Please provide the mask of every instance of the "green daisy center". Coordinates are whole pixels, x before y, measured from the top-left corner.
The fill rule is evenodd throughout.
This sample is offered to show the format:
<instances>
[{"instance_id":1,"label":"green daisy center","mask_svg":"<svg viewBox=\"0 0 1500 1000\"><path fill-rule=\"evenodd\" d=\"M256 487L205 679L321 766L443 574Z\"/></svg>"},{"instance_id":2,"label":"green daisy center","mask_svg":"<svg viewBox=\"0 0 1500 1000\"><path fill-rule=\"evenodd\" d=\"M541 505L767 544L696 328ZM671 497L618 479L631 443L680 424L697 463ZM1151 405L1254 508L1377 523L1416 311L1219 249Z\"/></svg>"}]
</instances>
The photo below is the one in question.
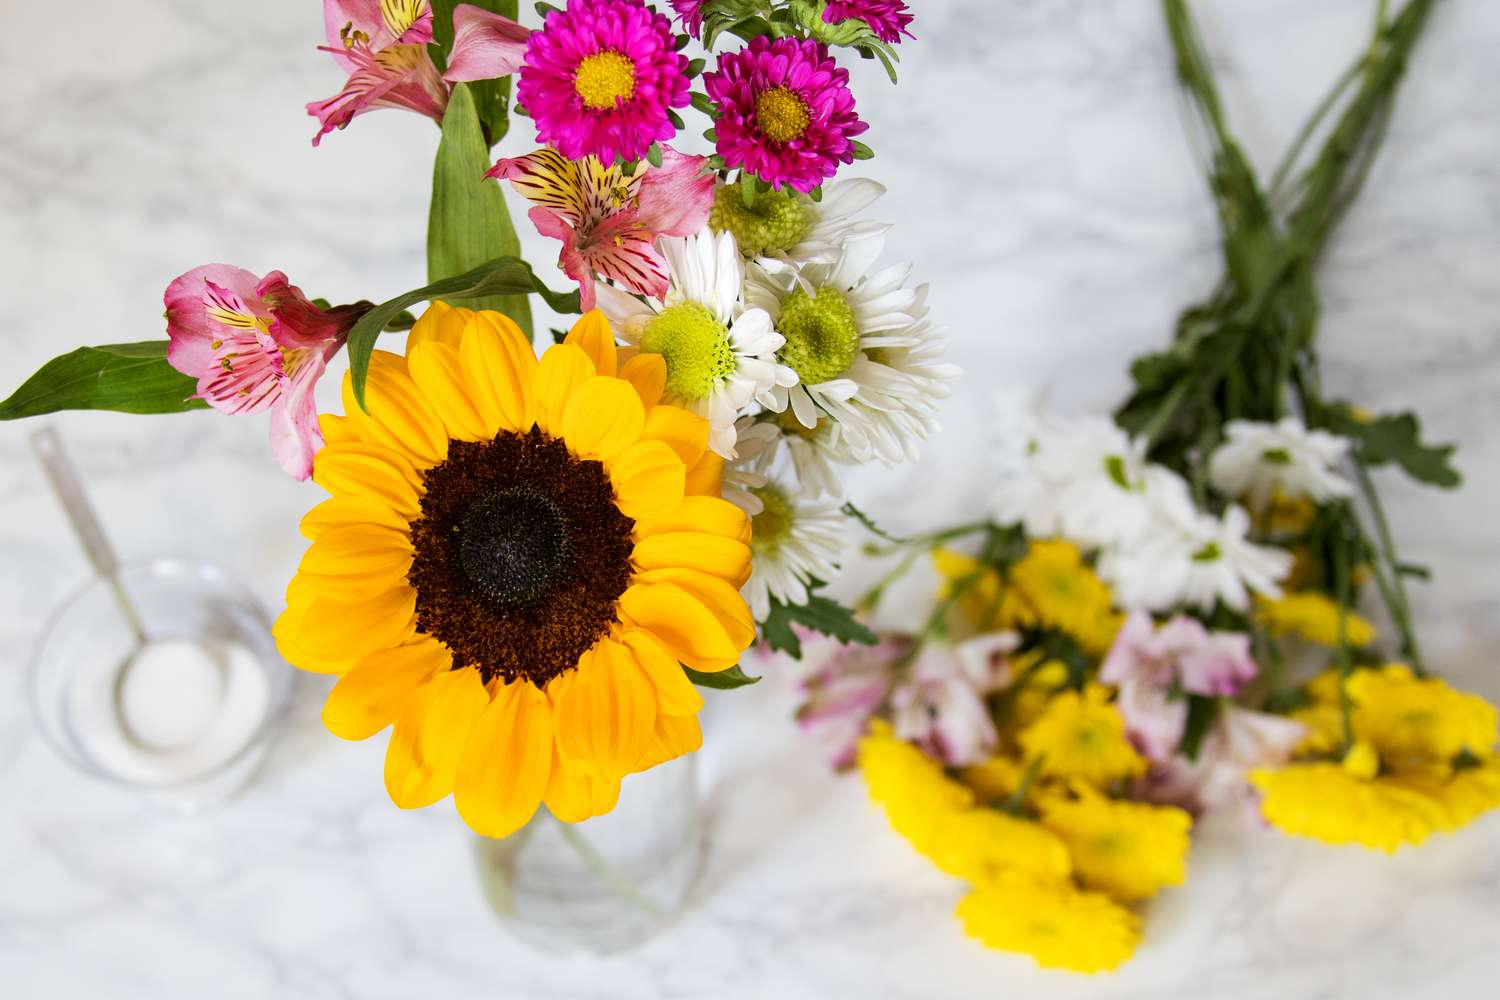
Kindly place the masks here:
<instances>
[{"instance_id":1,"label":"green daisy center","mask_svg":"<svg viewBox=\"0 0 1500 1000\"><path fill-rule=\"evenodd\" d=\"M749 490L763 503L762 511L752 517L751 524L752 549L757 552L772 552L790 535L794 520L793 508L787 496L778 488L771 484Z\"/></svg>"},{"instance_id":2,"label":"green daisy center","mask_svg":"<svg viewBox=\"0 0 1500 1000\"><path fill-rule=\"evenodd\" d=\"M648 322L640 340L641 351L662 355L667 367L666 390L671 397L691 402L706 398L737 366L726 328L703 304L684 302L669 307Z\"/></svg>"},{"instance_id":3,"label":"green daisy center","mask_svg":"<svg viewBox=\"0 0 1500 1000\"><path fill-rule=\"evenodd\" d=\"M787 341L779 353L780 360L797 373L803 385L816 385L838 377L846 372L858 352L860 338L853 310L840 292L826 285L810 296L800 287L784 302L777 330Z\"/></svg>"},{"instance_id":4,"label":"green daisy center","mask_svg":"<svg viewBox=\"0 0 1500 1000\"><path fill-rule=\"evenodd\" d=\"M814 211L788 190L761 192L756 195L754 206L747 207L737 188L720 184L716 189L708 224L717 233L730 232L744 254L754 257L791 250L805 239L812 229L815 220Z\"/></svg>"}]
</instances>

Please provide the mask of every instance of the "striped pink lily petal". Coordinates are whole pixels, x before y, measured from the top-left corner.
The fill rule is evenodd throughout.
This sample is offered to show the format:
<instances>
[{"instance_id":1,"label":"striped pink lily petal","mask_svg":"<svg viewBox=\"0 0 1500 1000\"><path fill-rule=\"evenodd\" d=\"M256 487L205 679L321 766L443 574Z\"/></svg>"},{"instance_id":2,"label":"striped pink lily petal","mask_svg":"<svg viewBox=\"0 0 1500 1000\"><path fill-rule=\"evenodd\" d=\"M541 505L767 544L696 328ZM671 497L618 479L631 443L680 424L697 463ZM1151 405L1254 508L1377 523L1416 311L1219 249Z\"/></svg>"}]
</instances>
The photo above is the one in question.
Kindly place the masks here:
<instances>
[{"instance_id":1,"label":"striped pink lily petal","mask_svg":"<svg viewBox=\"0 0 1500 1000\"><path fill-rule=\"evenodd\" d=\"M525 61L526 41L532 31L507 18L471 4L461 4L454 8L454 38L443 79L450 82L463 82L501 78L517 72Z\"/></svg>"}]
</instances>

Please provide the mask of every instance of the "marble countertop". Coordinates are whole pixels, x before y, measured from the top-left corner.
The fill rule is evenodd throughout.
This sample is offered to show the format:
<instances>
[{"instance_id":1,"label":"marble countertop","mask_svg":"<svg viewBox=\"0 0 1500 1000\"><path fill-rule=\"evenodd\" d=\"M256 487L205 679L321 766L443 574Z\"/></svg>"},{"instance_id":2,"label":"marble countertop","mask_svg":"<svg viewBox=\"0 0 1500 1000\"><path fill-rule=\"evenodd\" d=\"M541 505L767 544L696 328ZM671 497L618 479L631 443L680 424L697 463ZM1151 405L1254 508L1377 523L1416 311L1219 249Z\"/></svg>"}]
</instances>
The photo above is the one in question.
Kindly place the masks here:
<instances>
[{"instance_id":1,"label":"marble countertop","mask_svg":"<svg viewBox=\"0 0 1500 1000\"><path fill-rule=\"evenodd\" d=\"M317 722L326 680L300 679L285 730L258 782L222 810L184 820L74 774L40 742L26 710L25 664L43 618L87 571L25 448L26 426L0 425L0 976L12 998L381 997L925 997L1002 996L1488 998L1500 973L1500 815L1392 858L1282 838L1226 814L1196 836L1187 884L1158 898L1138 957L1111 979L1048 973L965 940L950 913L961 888L914 854L867 804L860 782L830 777L787 718L794 700L784 678L710 701L702 762L711 849L691 913L640 950L615 959L541 957L506 936L481 901L464 830L448 806L402 814L381 790L382 740L342 744ZM1218 267L1213 219L1182 132L1159 13L1145 0L944 0L921 8L897 92L863 65L856 80L896 253L914 260L966 376L920 468L860 471L852 494L898 528L956 515L983 502L988 397L997 385L1023 386L1061 409L1105 408L1124 391L1127 359L1166 338L1177 310L1208 288ZM84 1L70 9L16 4L0 37L0 286L3 389L70 346L160 337L160 290L180 270L209 259L284 271L311 293L337 300L386 297L419 283L433 127L415 116L382 111L312 150L303 103L333 93L340 77L316 51L322 16L315 0L229 5L180 0ZM1405 554L1437 574L1416 596L1431 660L1458 683L1500 700L1500 525L1492 511L1500 474L1500 94L1494 82L1500 5L1442 3L1418 49L1383 158L1329 258L1323 278L1327 384L1374 408L1417 407L1436 439L1458 441L1468 489L1452 495L1420 491L1394 477L1385 482ZM318 492L280 477L268 458L263 420L198 413L161 419L68 413L57 418L125 557L186 553L228 566L272 605L301 552L294 522ZM1198 4L1233 120L1258 163L1270 162L1364 37L1374 5L1366 0L1206 0ZM527 234L531 259L551 261L556 246Z\"/></svg>"}]
</instances>

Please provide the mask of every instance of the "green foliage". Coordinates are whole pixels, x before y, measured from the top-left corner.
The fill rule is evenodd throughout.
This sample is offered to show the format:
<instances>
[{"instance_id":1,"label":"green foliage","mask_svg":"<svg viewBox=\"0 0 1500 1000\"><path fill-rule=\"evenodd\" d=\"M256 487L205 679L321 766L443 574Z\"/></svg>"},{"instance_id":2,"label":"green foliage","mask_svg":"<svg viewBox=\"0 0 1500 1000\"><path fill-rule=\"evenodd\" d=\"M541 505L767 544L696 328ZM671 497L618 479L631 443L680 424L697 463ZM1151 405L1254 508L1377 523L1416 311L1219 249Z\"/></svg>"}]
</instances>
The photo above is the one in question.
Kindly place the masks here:
<instances>
[{"instance_id":1,"label":"green foliage","mask_svg":"<svg viewBox=\"0 0 1500 1000\"><path fill-rule=\"evenodd\" d=\"M447 278L404 293L374 307L355 324L348 337L350 368L356 399L363 405L365 383L368 373L370 356L380 334L402 311L419 302L436 299L468 305L498 295L539 294L555 312L577 314L581 311L578 292L561 293L550 290L533 272L529 264L516 257L498 257L462 274Z\"/></svg>"},{"instance_id":2,"label":"green foliage","mask_svg":"<svg viewBox=\"0 0 1500 1000\"><path fill-rule=\"evenodd\" d=\"M508 132L512 80L508 77L497 80L475 81L465 85L470 91L487 148L497 145ZM430 5L433 13L433 42L428 49L440 73L445 69L454 38L453 11L460 3L467 3L514 20L518 20L518 0L432 0Z\"/></svg>"},{"instance_id":3,"label":"green foliage","mask_svg":"<svg viewBox=\"0 0 1500 1000\"><path fill-rule=\"evenodd\" d=\"M10 420L64 410L96 409L139 414L176 413L208 406L203 400L192 398L197 380L174 369L166 360L167 340L77 348L46 363L0 404L0 419Z\"/></svg>"},{"instance_id":4,"label":"green foliage","mask_svg":"<svg viewBox=\"0 0 1500 1000\"><path fill-rule=\"evenodd\" d=\"M1451 489L1460 485L1463 479L1450 461L1456 446L1424 444L1421 438L1421 428L1417 416L1411 412L1382 416L1367 422L1352 418L1346 409L1336 410L1332 428L1355 441L1358 449L1356 459L1369 467L1393 463L1398 465L1412 478L1430 485Z\"/></svg>"},{"instance_id":5,"label":"green foliage","mask_svg":"<svg viewBox=\"0 0 1500 1000\"><path fill-rule=\"evenodd\" d=\"M810 592L808 601L801 605L787 605L772 597L770 613L761 624L762 637L773 650L786 652L798 659L801 655L801 644L791 625L795 623L847 643L871 645L878 641L878 637L855 618L852 610L831 599ZM817 589L816 581L809 591Z\"/></svg>"},{"instance_id":6,"label":"green foliage","mask_svg":"<svg viewBox=\"0 0 1500 1000\"><path fill-rule=\"evenodd\" d=\"M501 185L482 176L489 165L488 147L483 137L468 83L455 86L445 114L434 170L427 245L428 281L433 282L465 272L490 259L519 256L519 242L507 210ZM530 306L525 294L486 297L471 303L471 307L496 309L511 317L528 335L532 332Z\"/></svg>"},{"instance_id":7,"label":"green foliage","mask_svg":"<svg viewBox=\"0 0 1500 1000\"><path fill-rule=\"evenodd\" d=\"M701 672L684 666L683 668L690 681L697 686L717 690L732 690L759 682L762 678L746 675L738 664L726 670L714 672Z\"/></svg>"}]
</instances>

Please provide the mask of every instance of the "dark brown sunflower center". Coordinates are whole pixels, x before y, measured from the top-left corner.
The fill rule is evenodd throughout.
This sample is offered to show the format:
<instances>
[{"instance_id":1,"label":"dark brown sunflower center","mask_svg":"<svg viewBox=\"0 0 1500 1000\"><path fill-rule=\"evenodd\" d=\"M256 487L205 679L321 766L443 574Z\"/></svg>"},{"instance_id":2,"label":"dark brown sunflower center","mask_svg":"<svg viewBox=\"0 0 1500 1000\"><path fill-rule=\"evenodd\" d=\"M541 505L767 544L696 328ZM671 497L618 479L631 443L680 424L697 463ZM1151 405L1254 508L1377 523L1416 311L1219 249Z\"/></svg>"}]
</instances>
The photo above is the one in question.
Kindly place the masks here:
<instances>
[{"instance_id":1,"label":"dark brown sunflower center","mask_svg":"<svg viewBox=\"0 0 1500 1000\"><path fill-rule=\"evenodd\" d=\"M619 512L608 476L599 462L577 460L561 442L534 430L524 435L503 432L490 442L450 442L447 459L424 474L425 493L419 517L411 523L415 557L408 577L417 594L418 629L444 642L453 651L455 666L475 665L486 680L526 678L539 686L570 669L616 620L616 602L629 583L634 522Z\"/></svg>"}]
</instances>

